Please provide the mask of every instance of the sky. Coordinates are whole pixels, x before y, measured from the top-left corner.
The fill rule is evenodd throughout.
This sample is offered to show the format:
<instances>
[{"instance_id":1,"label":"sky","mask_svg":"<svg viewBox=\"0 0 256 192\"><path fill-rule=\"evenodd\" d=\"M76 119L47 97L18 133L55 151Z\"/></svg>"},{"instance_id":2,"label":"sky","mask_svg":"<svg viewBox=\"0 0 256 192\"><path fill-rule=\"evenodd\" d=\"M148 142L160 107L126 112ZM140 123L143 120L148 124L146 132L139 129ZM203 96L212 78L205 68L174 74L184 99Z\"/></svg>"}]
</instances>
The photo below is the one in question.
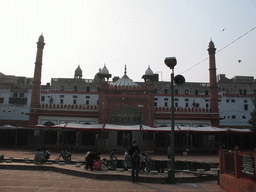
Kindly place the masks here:
<instances>
[{"instance_id":1,"label":"sky","mask_svg":"<svg viewBox=\"0 0 256 192\"><path fill-rule=\"evenodd\" d=\"M127 66L127 75L134 81L143 81L142 77L149 66L155 73L159 73L159 81L170 81L171 70L164 64L165 57L176 57L175 75L182 74L188 82L209 82L208 46L211 38L216 48L216 60L217 74L226 74L227 79L236 76L256 76L256 0L146 0L43 0L0 0L0 24L1 28L0 39L0 72L6 75L33 77L37 47L36 43L42 33L46 42L43 53L42 84L50 82L52 78L73 78L75 69L80 65L84 79L93 79L97 72L106 65L112 77L116 76L123 77L125 65Z\"/></svg>"}]
</instances>

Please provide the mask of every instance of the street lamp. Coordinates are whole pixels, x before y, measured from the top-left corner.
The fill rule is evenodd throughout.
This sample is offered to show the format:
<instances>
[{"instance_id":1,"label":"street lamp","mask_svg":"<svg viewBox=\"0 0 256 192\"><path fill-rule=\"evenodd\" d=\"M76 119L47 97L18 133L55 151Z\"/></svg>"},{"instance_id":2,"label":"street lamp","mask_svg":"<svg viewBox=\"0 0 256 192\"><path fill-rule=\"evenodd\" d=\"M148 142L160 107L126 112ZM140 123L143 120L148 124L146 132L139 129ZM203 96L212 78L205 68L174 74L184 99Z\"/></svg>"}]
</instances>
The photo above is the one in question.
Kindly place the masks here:
<instances>
[{"instance_id":1,"label":"street lamp","mask_svg":"<svg viewBox=\"0 0 256 192\"><path fill-rule=\"evenodd\" d=\"M172 70L171 77L171 160L170 169L172 170L168 170L168 177L169 181L171 184L175 184L176 183L175 178L175 143L174 126L174 89L173 91L174 87L173 83L174 81L174 67L177 63L177 61L175 57L166 57L164 61L167 66Z\"/></svg>"},{"instance_id":2,"label":"street lamp","mask_svg":"<svg viewBox=\"0 0 256 192\"><path fill-rule=\"evenodd\" d=\"M145 106L141 105L136 106L139 108L140 112L140 125L139 140L139 147L142 152L142 108Z\"/></svg>"}]
</instances>

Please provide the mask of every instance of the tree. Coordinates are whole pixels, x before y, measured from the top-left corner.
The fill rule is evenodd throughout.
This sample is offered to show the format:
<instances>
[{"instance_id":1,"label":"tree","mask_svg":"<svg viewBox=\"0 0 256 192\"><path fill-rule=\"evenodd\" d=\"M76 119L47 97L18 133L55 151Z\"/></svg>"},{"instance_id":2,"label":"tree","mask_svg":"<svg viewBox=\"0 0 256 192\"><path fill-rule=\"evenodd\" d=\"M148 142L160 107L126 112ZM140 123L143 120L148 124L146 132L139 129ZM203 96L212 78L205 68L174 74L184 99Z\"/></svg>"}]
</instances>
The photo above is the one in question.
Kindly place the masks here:
<instances>
[{"instance_id":1,"label":"tree","mask_svg":"<svg viewBox=\"0 0 256 192\"><path fill-rule=\"evenodd\" d=\"M249 122L252 126L252 130L256 131L256 92L252 98L252 101L255 108L254 109L251 113L251 117L249 121Z\"/></svg>"}]
</instances>

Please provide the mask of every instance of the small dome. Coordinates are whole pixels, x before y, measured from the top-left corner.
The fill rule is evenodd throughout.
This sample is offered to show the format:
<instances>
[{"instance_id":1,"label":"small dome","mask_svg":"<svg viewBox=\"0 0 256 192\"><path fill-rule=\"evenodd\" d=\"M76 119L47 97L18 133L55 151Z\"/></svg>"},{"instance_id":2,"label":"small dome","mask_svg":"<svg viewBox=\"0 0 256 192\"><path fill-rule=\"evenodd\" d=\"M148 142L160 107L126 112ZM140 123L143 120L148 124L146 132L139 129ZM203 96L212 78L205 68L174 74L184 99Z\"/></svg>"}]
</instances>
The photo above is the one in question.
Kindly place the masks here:
<instances>
[{"instance_id":1,"label":"small dome","mask_svg":"<svg viewBox=\"0 0 256 192\"><path fill-rule=\"evenodd\" d=\"M105 65L104 66L99 72L99 74L109 74L109 72Z\"/></svg>"},{"instance_id":2,"label":"small dome","mask_svg":"<svg viewBox=\"0 0 256 192\"><path fill-rule=\"evenodd\" d=\"M149 68L151 67L149 65L148 68L145 72L145 75L154 75L153 71Z\"/></svg>"},{"instance_id":3,"label":"small dome","mask_svg":"<svg viewBox=\"0 0 256 192\"><path fill-rule=\"evenodd\" d=\"M79 64L76 70L75 69L75 73L74 77L77 78L82 78L82 71L80 67L80 66Z\"/></svg>"}]
</instances>

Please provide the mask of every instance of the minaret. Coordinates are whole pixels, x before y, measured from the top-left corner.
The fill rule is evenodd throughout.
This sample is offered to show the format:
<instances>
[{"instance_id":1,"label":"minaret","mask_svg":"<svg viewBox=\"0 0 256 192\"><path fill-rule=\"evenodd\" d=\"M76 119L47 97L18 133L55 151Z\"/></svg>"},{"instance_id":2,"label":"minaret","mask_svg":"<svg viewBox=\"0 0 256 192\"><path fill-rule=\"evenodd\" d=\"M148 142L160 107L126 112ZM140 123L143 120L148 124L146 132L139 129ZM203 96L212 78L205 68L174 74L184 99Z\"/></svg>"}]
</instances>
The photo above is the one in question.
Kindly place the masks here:
<instances>
[{"instance_id":1,"label":"minaret","mask_svg":"<svg viewBox=\"0 0 256 192\"><path fill-rule=\"evenodd\" d=\"M31 108L30 113L32 113L36 110L35 109L40 107L40 103L41 79L42 63L43 51L45 43L44 44L44 39L43 35L41 35L38 40L37 45L37 52L35 66L33 82L31 100ZM37 116L33 115L30 115L30 123L28 124L33 124L31 125L37 124Z\"/></svg>"},{"instance_id":2,"label":"minaret","mask_svg":"<svg viewBox=\"0 0 256 192\"><path fill-rule=\"evenodd\" d=\"M208 52L209 54L209 69L210 87L210 105L211 113L215 114L219 114L218 101L217 83L216 80L216 70L215 57L215 53L216 49L213 42L212 43L212 39L209 44ZM213 126L219 126L219 120L214 120L212 123Z\"/></svg>"}]
</instances>

